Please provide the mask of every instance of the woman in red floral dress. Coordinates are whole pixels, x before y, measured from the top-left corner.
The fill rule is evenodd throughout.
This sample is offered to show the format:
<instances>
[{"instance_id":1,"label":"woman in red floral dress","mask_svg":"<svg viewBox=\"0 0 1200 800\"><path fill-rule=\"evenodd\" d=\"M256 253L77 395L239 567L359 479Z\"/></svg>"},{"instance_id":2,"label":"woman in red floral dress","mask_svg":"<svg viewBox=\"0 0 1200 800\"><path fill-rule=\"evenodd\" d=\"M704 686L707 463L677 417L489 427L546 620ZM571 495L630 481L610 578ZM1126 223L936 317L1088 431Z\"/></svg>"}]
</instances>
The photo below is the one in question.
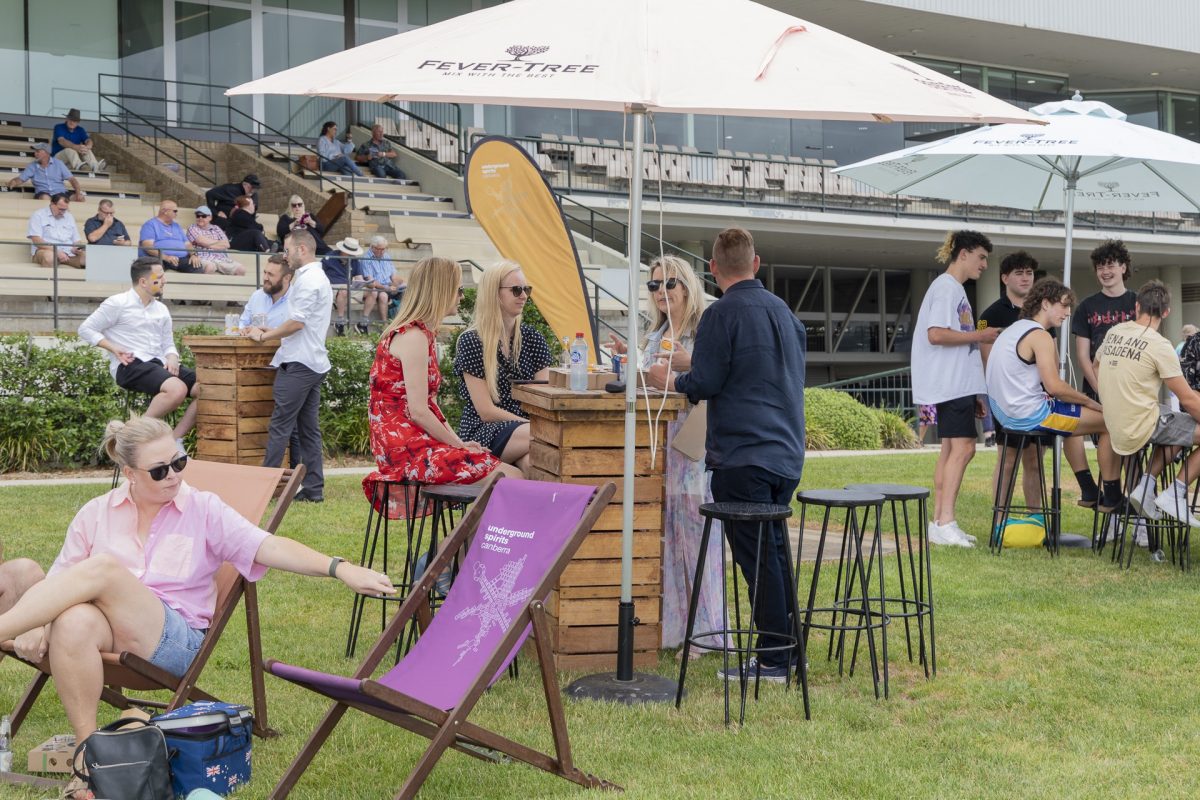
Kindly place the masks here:
<instances>
[{"instance_id":1,"label":"woman in red floral dress","mask_svg":"<svg viewBox=\"0 0 1200 800\"><path fill-rule=\"evenodd\" d=\"M461 295L461 266L455 262L438 256L421 260L414 268L399 312L380 339L370 377L369 423L371 448L378 468L362 481L366 496L374 502L377 482L418 481L425 484L474 483L497 469L512 477L521 477L520 470L499 460L477 442L465 442L449 427L435 399L441 380L435 345L435 331L445 317L455 312ZM399 492L389 501L388 517L397 518L405 515Z\"/></svg>"}]
</instances>

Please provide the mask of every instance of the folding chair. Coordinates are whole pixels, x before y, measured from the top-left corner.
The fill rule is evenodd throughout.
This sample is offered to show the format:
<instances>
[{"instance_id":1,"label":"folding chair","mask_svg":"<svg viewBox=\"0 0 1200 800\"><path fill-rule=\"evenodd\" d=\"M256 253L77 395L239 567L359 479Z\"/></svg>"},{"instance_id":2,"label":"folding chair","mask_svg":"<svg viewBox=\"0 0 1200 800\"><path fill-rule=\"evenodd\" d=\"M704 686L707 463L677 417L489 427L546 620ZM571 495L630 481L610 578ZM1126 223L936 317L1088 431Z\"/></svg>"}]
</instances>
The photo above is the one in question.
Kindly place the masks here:
<instances>
[{"instance_id":1,"label":"folding chair","mask_svg":"<svg viewBox=\"0 0 1200 800\"><path fill-rule=\"evenodd\" d=\"M214 650L241 597L245 596L254 715L254 733L264 738L276 735L268 725L262 662L260 629L255 585L241 577L231 564L225 563L215 577L217 597L212 623L192 664L183 676L177 677L130 652L102 653L104 679L101 700L120 709L138 706L169 711L191 701L216 699L196 686L201 673ZM277 497L278 501L264 529L271 533L276 531L300 485L305 471L303 464L289 470L210 462L191 459L183 474L184 479L194 488L213 492L249 520L260 520L272 498ZM11 723L14 736L48 680L52 676L48 656L36 664L15 656L12 640L0 643L0 649L39 670L13 711ZM169 701L128 697L124 692L130 690L138 692L164 690L173 692Z\"/></svg>"},{"instance_id":2,"label":"folding chair","mask_svg":"<svg viewBox=\"0 0 1200 800\"><path fill-rule=\"evenodd\" d=\"M544 601L616 490L611 482L601 488L495 477L494 475L351 678L301 668L272 660L267 662L267 671L335 701L269 796L286 798L348 709L353 708L431 739L395 798L413 798L447 747L486 760L499 760L487 751L509 756L588 788L619 788L574 767L560 692L552 658L550 632ZM502 675L532 628L556 755L550 756L467 721L485 690ZM466 541L470 543L458 576L436 616L402 660L377 680L370 677L421 605L426 604L434 583Z\"/></svg>"}]
</instances>

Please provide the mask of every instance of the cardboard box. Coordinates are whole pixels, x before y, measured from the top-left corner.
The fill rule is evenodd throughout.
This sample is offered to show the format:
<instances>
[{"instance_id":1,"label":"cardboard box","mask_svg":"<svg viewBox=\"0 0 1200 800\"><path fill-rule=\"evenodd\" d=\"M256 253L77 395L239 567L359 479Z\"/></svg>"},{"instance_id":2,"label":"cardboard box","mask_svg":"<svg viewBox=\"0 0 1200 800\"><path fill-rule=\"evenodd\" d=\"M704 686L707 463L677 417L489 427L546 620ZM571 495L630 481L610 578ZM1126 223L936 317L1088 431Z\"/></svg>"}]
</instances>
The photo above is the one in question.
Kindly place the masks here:
<instances>
[{"instance_id":1,"label":"cardboard box","mask_svg":"<svg viewBox=\"0 0 1200 800\"><path fill-rule=\"evenodd\" d=\"M74 734L64 734L55 736L28 752L27 771L31 773L72 773L72 760L76 747Z\"/></svg>"},{"instance_id":2,"label":"cardboard box","mask_svg":"<svg viewBox=\"0 0 1200 800\"><path fill-rule=\"evenodd\" d=\"M606 384L616 380L616 374L610 371L592 371L588 373L588 390L602 391ZM558 388L568 388L570 379L570 369L558 368L552 368L549 372L549 385Z\"/></svg>"}]
</instances>

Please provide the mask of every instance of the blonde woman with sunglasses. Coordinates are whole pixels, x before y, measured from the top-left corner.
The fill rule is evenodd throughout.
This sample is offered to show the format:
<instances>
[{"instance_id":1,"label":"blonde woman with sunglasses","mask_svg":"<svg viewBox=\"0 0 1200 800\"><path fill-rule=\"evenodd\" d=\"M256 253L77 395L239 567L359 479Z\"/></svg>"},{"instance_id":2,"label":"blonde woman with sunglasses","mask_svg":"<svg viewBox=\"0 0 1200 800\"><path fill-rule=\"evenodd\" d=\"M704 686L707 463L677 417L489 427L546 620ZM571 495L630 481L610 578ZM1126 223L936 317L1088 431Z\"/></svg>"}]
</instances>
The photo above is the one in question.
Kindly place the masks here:
<instances>
[{"instance_id":1,"label":"blonde woman with sunglasses","mask_svg":"<svg viewBox=\"0 0 1200 800\"><path fill-rule=\"evenodd\" d=\"M386 575L320 553L296 541L267 533L225 504L216 494L191 488L180 475L188 461L167 424L150 416L108 423L103 449L120 467L124 483L83 506L70 524L63 547L45 578L31 585L0 618L0 641L14 640L17 655L36 662L48 655L58 692L78 742L96 730L102 683L101 651L129 651L177 677L188 669L210 625L215 606L214 577L222 562L230 562L247 580L259 580L270 567L312 577L334 576L356 593L393 594L395 590Z\"/></svg>"},{"instance_id":2,"label":"blonde woman with sunglasses","mask_svg":"<svg viewBox=\"0 0 1200 800\"><path fill-rule=\"evenodd\" d=\"M534 292L517 263L503 260L485 270L478 286L473 323L458 339L454 367L459 380L459 396L462 403L462 415L458 431L460 437L478 442L503 461L526 471L530 446L529 422L520 405L512 396L512 381L547 380L552 360L548 344L536 328L521 321L524 308Z\"/></svg>"},{"instance_id":3,"label":"blonde woman with sunglasses","mask_svg":"<svg viewBox=\"0 0 1200 800\"><path fill-rule=\"evenodd\" d=\"M704 460L692 461L669 446L690 412L684 410L668 427L666 454L667 479L664 521L663 570L662 647L675 647L681 645L686 628L688 608L704 521L698 511L700 504L712 501ZM672 371L688 372L697 327L704 308L704 293L700 279L685 260L672 256L662 256L651 263L650 280L646 283L653 307L654 321L643 345L642 368L669 359ZM723 592L721 577L722 556L719 523L714 523L698 602L695 631L726 628L721 612ZM616 352L625 352L625 344L613 338L611 345ZM692 649L692 656L697 657L703 650Z\"/></svg>"}]
</instances>

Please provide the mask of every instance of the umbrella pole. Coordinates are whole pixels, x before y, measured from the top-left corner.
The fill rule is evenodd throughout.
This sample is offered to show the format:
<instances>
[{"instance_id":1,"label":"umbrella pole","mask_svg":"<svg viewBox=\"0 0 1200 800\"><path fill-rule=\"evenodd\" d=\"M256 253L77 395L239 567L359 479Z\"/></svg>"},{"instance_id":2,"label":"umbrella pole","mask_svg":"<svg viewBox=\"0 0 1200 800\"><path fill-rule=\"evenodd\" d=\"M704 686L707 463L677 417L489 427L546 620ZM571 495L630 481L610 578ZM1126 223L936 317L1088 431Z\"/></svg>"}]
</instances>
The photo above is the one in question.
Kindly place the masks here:
<instances>
[{"instance_id":1,"label":"umbrella pole","mask_svg":"<svg viewBox=\"0 0 1200 800\"><path fill-rule=\"evenodd\" d=\"M571 698L622 702L626 704L675 701L677 685L675 681L656 675L633 672L634 631L637 624L632 596L634 481L637 418L636 409L638 383L637 344L640 338L638 312L641 261L643 150L646 108L634 105L631 109L633 125L633 148L630 182L628 241L628 313L627 342L630 359L625 372L626 380L622 515L621 591L618 615L616 672L589 675L574 681L565 691Z\"/></svg>"},{"instance_id":2,"label":"umbrella pole","mask_svg":"<svg viewBox=\"0 0 1200 800\"><path fill-rule=\"evenodd\" d=\"M1062 437L1055 436L1054 441L1052 467L1053 478L1051 500L1053 513L1048 516L1052 529L1049 533L1051 553L1056 554L1058 549L1062 513L1061 492ZM1073 246L1074 209L1077 180L1072 173L1067 178L1064 189L1065 229L1065 243L1063 277L1065 286L1070 287ZM1068 341L1070 337L1069 317L1059 329L1059 376L1065 381L1068 353Z\"/></svg>"}]
</instances>

